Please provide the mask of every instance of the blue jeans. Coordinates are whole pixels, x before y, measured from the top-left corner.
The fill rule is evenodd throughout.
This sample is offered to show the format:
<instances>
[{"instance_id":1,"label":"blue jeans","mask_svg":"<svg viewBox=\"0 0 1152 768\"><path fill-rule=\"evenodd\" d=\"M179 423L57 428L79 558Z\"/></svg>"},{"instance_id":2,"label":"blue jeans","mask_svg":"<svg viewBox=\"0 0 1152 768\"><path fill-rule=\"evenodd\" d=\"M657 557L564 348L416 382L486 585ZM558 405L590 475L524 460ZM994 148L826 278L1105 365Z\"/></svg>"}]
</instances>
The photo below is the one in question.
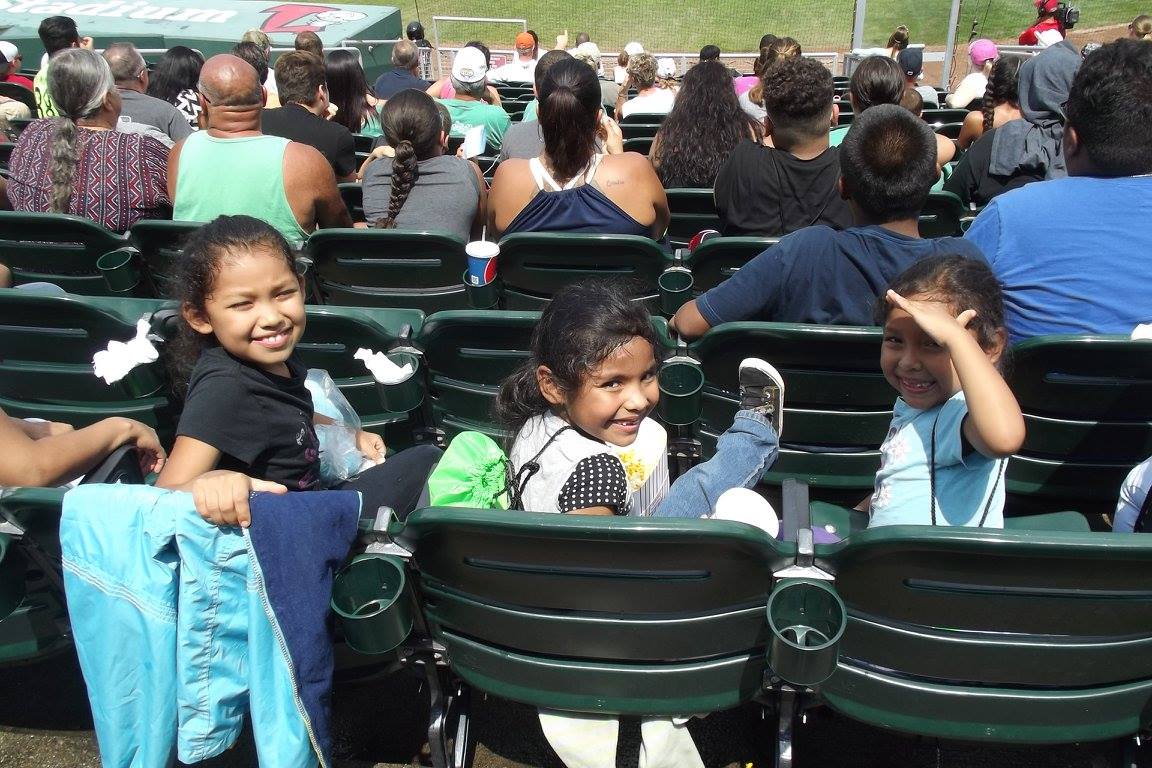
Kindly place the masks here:
<instances>
[{"instance_id":1,"label":"blue jeans","mask_svg":"<svg viewBox=\"0 0 1152 768\"><path fill-rule=\"evenodd\" d=\"M773 464L778 453L779 439L769 421L762 415L753 411L742 410L736 414L732 426L719 437L715 454L707 461L697 465L681 476L671 485L665 498L653 515L657 517L680 517L697 518L711 514L720 495L734 487L754 488L768 466Z\"/></svg>"}]
</instances>

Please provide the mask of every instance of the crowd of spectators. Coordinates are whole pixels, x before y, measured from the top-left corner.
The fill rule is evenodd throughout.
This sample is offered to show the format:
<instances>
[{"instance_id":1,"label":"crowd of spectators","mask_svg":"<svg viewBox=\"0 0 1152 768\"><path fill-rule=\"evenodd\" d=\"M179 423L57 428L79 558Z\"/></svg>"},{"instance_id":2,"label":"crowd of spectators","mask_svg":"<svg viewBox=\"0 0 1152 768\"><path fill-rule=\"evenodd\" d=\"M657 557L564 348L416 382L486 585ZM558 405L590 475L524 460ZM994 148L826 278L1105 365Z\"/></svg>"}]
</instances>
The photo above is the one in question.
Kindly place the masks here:
<instances>
[{"instance_id":1,"label":"crowd of spectators","mask_svg":"<svg viewBox=\"0 0 1152 768\"><path fill-rule=\"evenodd\" d=\"M782 238L724 283L683 306L671 325L689 339L720 323L743 319L870 325L877 293L906 267L932 255L958 255L987 262L1005 287L1008 331L1014 341L1049 333L1124 333L1152 320L1152 274L1140 259L1152 243L1145 222L1152 208L1152 20L1134 18L1126 38L1087 52L1054 37L1045 2L1032 34L1049 43L1034 56L1003 55L989 39L969 44L970 70L949 95L923 83L923 47L911 45L906 27L861 61L839 93L830 72L789 37L763 36L752 76L729 70L718 46L708 46L680 78L640 43L628 43L608 75L598 45L580 32L569 49L566 31L550 51L531 30L500 43L513 53L496 67L487 45L475 40L456 51L449 76L433 83L421 78L421 55L430 47L417 23L391 52L391 68L370 84L355 52L325 49L317 34L301 33L293 50L272 60L268 35L253 29L228 53L205 59L190 47L174 46L150 67L132 43L109 42L98 55L70 17L50 16L39 25L47 60L31 80L20 73L23 58L14 44L0 41L0 78L31 89L41 117L19 133L2 202L17 210L77 214L121 233L143 218L209 221L221 214L248 214L265 220L297 246L319 227L353 226L336 184L362 180L366 226L439 231L464 239L518 232L587 232L646 236L663 245L670 218L667 188L711 189L722 234ZM931 191L942 186L978 211L965 238L920 239L916 223ZM660 124L647 154L626 151L620 122L637 114ZM942 104L970 109L955 140L937 133L917 115ZM512 120L497 85L529 86L522 119ZM482 169L454 145L480 135L482 152L500 161ZM356 159L354 134L378 137L363 164ZM19 111L0 101L0 114L18 118Z\"/></svg>"}]
</instances>

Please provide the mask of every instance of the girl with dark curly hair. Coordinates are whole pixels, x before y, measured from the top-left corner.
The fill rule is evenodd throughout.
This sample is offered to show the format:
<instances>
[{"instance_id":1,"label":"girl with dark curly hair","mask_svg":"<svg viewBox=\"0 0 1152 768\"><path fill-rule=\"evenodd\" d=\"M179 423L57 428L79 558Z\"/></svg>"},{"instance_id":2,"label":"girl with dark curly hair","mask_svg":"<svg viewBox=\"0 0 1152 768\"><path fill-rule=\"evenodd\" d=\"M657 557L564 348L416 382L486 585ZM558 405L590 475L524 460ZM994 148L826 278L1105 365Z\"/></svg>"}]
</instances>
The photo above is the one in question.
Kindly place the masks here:
<instances>
[{"instance_id":1,"label":"girl with dark curly hair","mask_svg":"<svg viewBox=\"0 0 1152 768\"><path fill-rule=\"evenodd\" d=\"M712 188L719 167L742 139L749 138L759 141L764 128L742 110L731 84L731 78L723 64L713 61L697 64L685 74L675 105L658 132L651 149L650 158L665 188L685 187Z\"/></svg>"}]
</instances>

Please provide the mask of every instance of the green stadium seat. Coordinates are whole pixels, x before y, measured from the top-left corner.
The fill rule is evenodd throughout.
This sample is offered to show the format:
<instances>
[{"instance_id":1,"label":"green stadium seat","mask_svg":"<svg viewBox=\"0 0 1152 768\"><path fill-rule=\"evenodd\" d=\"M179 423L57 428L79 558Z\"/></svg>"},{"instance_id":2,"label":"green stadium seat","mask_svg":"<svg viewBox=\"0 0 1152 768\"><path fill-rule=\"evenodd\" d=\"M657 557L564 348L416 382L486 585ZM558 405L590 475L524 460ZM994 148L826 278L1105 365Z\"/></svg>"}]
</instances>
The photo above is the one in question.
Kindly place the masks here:
<instances>
[{"instance_id":1,"label":"green stadium seat","mask_svg":"<svg viewBox=\"0 0 1152 768\"><path fill-rule=\"evenodd\" d=\"M618 121L622 125L641 124L658 125L662 123L668 114L631 113Z\"/></svg>"},{"instance_id":2,"label":"green stadium seat","mask_svg":"<svg viewBox=\"0 0 1152 768\"><path fill-rule=\"evenodd\" d=\"M694 281L692 290L698 294L716 286L727 279L741 267L753 258L779 242L779 238L741 237L715 237L703 242L685 259L685 265L691 269Z\"/></svg>"},{"instance_id":3,"label":"green stadium seat","mask_svg":"<svg viewBox=\"0 0 1152 768\"><path fill-rule=\"evenodd\" d=\"M346 182L338 184L339 191L349 213L354 223L364 222L366 220L363 208L363 188L361 183L357 182Z\"/></svg>"},{"instance_id":4,"label":"green stadium seat","mask_svg":"<svg viewBox=\"0 0 1152 768\"><path fill-rule=\"evenodd\" d=\"M922 119L929 124L944 124L962 122L969 112L965 109L942 108L938 109L927 108L922 111Z\"/></svg>"},{"instance_id":5,"label":"green stadium seat","mask_svg":"<svg viewBox=\"0 0 1152 768\"><path fill-rule=\"evenodd\" d=\"M1005 480L1010 503L1024 510L1074 509L1088 514L1113 512L1122 481L1131 468L1152 454L1152 341L1134 341L1122 336L1050 336L1030 339L1012 347L1007 378L1026 418L1026 443L1009 462Z\"/></svg>"},{"instance_id":6,"label":"green stadium seat","mask_svg":"<svg viewBox=\"0 0 1152 768\"><path fill-rule=\"evenodd\" d=\"M173 261L182 255L184 243L190 235L200 227L203 223L160 220L140 220L129 230L128 235L132 243L139 252L139 261L143 268L144 277L153 296L159 298L170 297L172 267Z\"/></svg>"},{"instance_id":7,"label":"green stadium seat","mask_svg":"<svg viewBox=\"0 0 1152 768\"><path fill-rule=\"evenodd\" d=\"M854 112L848 111L849 112L841 111L838 116L837 125L840 126L848 126L852 124L854 117Z\"/></svg>"},{"instance_id":8,"label":"green stadium seat","mask_svg":"<svg viewBox=\"0 0 1152 768\"><path fill-rule=\"evenodd\" d=\"M856 502L872 488L880 457L878 449L887 432L896 395L883 376L879 364L881 333L877 328L840 327L756 322L741 322L718 325L689 346L689 352L700 361L705 375L703 410L697 433L703 444L705 457L713 453L716 439L730 426L738 404L738 365L745 357L760 357L774 364L786 382L784 434L778 459L765 475L765 481L776 486L789 477L801 480L831 499Z\"/></svg>"},{"instance_id":9,"label":"green stadium seat","mask_svg":"<svg viewBox=\"0 0 1152 768\"><path fill-rule=\"evenodd\" d=\"M139 367L126 378L109 386L92 372L92 357L111 340L127 341L136 335L136 322L164 306L161 302L147 299L121 299L47 295L12 289L0 291L0 406L10 415L18 417L39 417L83 427L111 416L124 416L144 422L157 430L164 439L174 435L176 414L170 398L163 361Z\"/></svg>"},{"instance_id":10,"label":"green stadium seat","mask_svg":"<svg viewBox=\"0 0 1152 768\"><path fill-rule=\"evenodd\" d=\"M7 609L18 594L23 598L10 612L0 611L0 665L15 664L52 657L71 646L72 640L61 577L58 535L62 501L66 488L10 488L0 498L0 518L22 531L21 535L0 534L0 601L8 601L2 607Z\"/></svg>"},{"instance_id":11,"label":"green stadium seat","mask_svg":"<svg viewBox=\"0 0 1152 768\"><path fill-rule=\"evenodd\" d=\"M653 137L636 137L632 138L627 138L623 140L623 149L627 152L636 152L646 156L650 153L654 139Z\"/></svg>"},{"instance_id":12,"label":"green stadium seat","mask_svg":"<svg viewBox=\"0 0 1152 768\"><path fill-rule=\"evenodd\" d=\"M684 247L698 231L708 229L720 230L722 224L716 211L713 190L709 188L699 189L675 188L666 190L671 216L667 236L673 247Z\"/></svg>"},{"instance_id":13,"label":"green stadium seat","mask_svg":"<svg viewBox=\"0 0 1152 768\"><path fill-rule=\"evenodd\" d=\"M968 213L960 199L955 194L945 191L932 191L919 215L919 233L922 238L931 238L962 235L960 220Z\"/></svg>"},{"instance_id":14,"label":"green stadium seat","mask_svg":"<svg viewBox=\"0 0 1152 768\"><path fill-rule=\"evenodd\" d=\"M501 511L440 508L420 510L409 517L397 539L413 552L414 577L432 639L445 646L453 674L481 691L533 706L602 714L671 716L728 709L755 698L765 686L766 603L775 571L788 563L791 545L775 542L759 529L739 523L682 519L602 518Z\"/></svg>"},{"instance_id":15,"label":"green stadium seat","mask_svg":"<svg viewBox=\"0 0 1152 768\"><path fill-rule=\"evenodd\" d=\"M354 145L354 149L356 153L368 154L372 151L374 143L378 137L359 134L353 134Z\"/></svg>"},{"instance_id":16,"label":"green stadium seat","mask_svg":"<svg viewBox=\"0 0 1152 768\"><path fill-rule=\"evenodd\" d=\"M467 266L463 241L443 233L369 229L326 229L314 232L306 242L305 251L312 261L310 274L325 303L348 306L365 306L419 309L426 312L469 307L462 279Z\"/></svg>"},{"instance_id":17,"label":"green stadium seat","mask_svg":"<svg viewBox=\"0 0 1152 768\"><path fill-rule=\"evenodd\" d=\"M376 309L326 306L308 306L307 311L307 327L295 350L306 367L326 370L357 413L366 429L387 428L386 441L390 448L404 447L411 442L411 426L407 420L407 415L390 412L382 402L376 383L362 362L352 356L361 347L384 353L403 340L406 328L410 339L419 332L424 319L423 313L413 309Z\"/></svg>"},{"instance_id":18,"label":"green stadium seat","mask_svg":"<svg viewBox=\"0 0 1152 768\"><path fill-rule=\"evenodd\" d=\"M90 295L108 295L111 291L95 264L103 254L131 245L127 237L110 231L84 217L59 214L0 211L0 251L3 255L3 262L13 271L14 285L42 281L54 283L71 293Z\"/></svg>"},{"instance_id":19,"label":"green stadium seat","mask_svg":"<svg viewBox=\"0 0 1152 768\"><path fill-rule=\"evenodd\" d=\"M657 123L631 123L620 125L623 138L626 140L634 138L654 138L658 132L661 126Z\"/></svg>"},{"instance_id":20,"label":"green stadium seat","mask_svg":"<svg viewBox=\"0 0 1152 768\"><path fill-rule=\"evenodd\" d=\"M448 437L466 430L480 431L495 437L502 437L502 431L492 418L492 404L502 382L530 356L530 338L540 316L535 312L511 312L492 310L467 310L436 313L427 317L416 340L423 352L427 371L428 395L431 400L435 426L445 431Z\"/></svg>"},{"instance_id":21,"label":"green stadium seat","mask_svg":"<svg viewBox=\"0 0 1152 768\"><path fill-rule=\"evenodd\" d=\"M0 142L0 169L8 171L11 157L16 145L15 143L5 142Z\"/></svg>"},{"instance_id":22,"label":"green stadium seat","mask_svg":"<svg viewBox=\"0 0 1152 768\"><path fill-rule=\"evenodd\" d=\"M842 714L871 725L932 738L1012 744L1063 743L1127 738L1152 726L1152 595L1147 588L1152 561L1152 539L1140 535L892 526L854 533L846 543L816 546L816 563L836 575L835 588L847 607L848 618L837 669L819 691L820 700Z\"/></svg>"},{"instance_id":23,"label":"green stadium seat","mask_svg":"<svg viewBox=\"0 0 1152 768\"><path fill-rule=\"evenodd\" d=\"M934 132L938 134L954 140L958 139L963 127L963 122L956 122L954 123L945 123L934 125Z\"/></svg>"},{"instance_id":24,"label":"green stadium seat","mask_svg":"<svg viewBox=\"0 0 1152 768\"><path fill-rule=\"evenodd\" d=\"M38 110L35 97L32 91L16 83L8 82L0 82L0 95L20 102L26 105L30 109L32 119L38 118Z\"/></svg>"},{"instance_id":25,"label":"green stadium seat","mask_svg":"<svg viewBox=\"0 0 1152 768\"><path fill-rule=\"evenodd\" d=\"M670 264L670 259L653 240L643 236L555 233L514 233L500 240L499 275L503 284L504 307L508 309L541 309L558 289L576 280L587 277L634 278L637 282L637 298L655 301L657 276Z\"/></svg>"}]
</instances>

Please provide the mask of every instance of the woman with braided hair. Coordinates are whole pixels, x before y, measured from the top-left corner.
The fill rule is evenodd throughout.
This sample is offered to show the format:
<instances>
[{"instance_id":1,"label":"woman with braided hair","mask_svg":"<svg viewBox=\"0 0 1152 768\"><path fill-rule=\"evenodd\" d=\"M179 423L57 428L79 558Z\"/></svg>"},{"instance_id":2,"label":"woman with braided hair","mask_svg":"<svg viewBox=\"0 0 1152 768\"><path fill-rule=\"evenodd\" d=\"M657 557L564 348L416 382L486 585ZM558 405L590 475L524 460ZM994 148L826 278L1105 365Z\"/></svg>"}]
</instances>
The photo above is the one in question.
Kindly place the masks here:
<instances>
[{"instance_id":1,"label":"woman with braided hair","mask_svg":"<svg viewBox=\"0 0 1152 768\"><path fill-rule=\"evenodd\" d=\"M966 150L977 139L986 132L1007 122L1023 118L1018 101L1018 77L1020 66L1025 59L1018 56L1002 56L993 65L981 105L981 109L970 112L965 118L957 143L959 149Z\"/></svg>"},{"instance_id":2,"label":"woman with braided hair","mask_svg":"<svg viewBox=\"0 0 1152 768\"><path fill-rule=\"evenodd\" d=\"M365 216L369 223L380 228L447 232L465 240L478 239L485 215L486 193L483 177L476 163L445 153L447 135L435 100L423 92L411 89L400 92L386 102L381 115L384 144L375 148L363 171L363 196Z\"/></svg>"},{"instance_id":3,"label":"woman with braided hair","mask_svg":"<svg viewBox=\"0 0 1152 768\"><path fill-rule=\"evenodd\" d=\"M62 213L84 216L113 231L124 232L140 219L167 218L172 205L167 192L167 148L153 137L116 131L122 103L107 62L98 53L82 48L68 48L54 55L47 82L48 91L62 116L34 121L23 131L11 156L8 195L15 211Z\"/></svg>"}]
</instances>

